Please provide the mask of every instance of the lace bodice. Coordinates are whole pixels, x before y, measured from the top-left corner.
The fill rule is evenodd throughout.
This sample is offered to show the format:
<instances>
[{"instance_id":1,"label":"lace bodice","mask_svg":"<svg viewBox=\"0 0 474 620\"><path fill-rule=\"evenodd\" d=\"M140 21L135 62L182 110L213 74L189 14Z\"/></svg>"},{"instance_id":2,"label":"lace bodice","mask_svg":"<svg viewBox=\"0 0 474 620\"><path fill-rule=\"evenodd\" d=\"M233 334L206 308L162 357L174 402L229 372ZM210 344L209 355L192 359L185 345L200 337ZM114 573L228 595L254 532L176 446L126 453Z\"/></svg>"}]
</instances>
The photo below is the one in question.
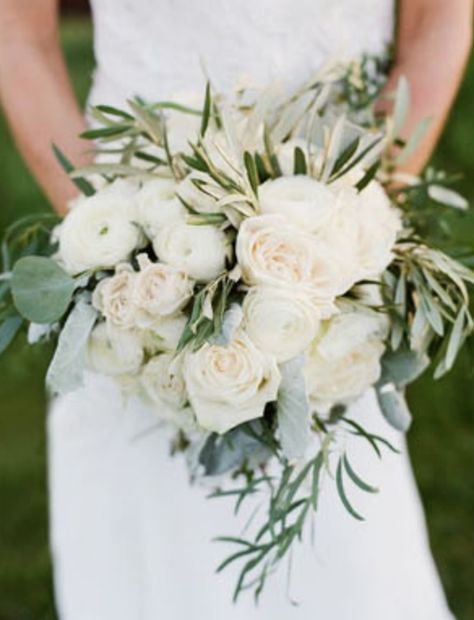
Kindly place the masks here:
<instances>
[{"instance_id":1,"label":"lace bodice","mask_svg":"<svg viewBox=\"0 0 474 620\"><path fill-rule=\"evenodd\" d=\"M95 103L122 103L125 98L135 94L155 100L200 90L207 73L219 91L228 91L243 76L249 82L262 86L275 79L292 87L308 79L321 64L331 58L353 59L365 52L381 54L392 38L394 7L394 0L92 0L95 30L95 47L97 66L91 99Z\"/></svg>"}]
</instances>

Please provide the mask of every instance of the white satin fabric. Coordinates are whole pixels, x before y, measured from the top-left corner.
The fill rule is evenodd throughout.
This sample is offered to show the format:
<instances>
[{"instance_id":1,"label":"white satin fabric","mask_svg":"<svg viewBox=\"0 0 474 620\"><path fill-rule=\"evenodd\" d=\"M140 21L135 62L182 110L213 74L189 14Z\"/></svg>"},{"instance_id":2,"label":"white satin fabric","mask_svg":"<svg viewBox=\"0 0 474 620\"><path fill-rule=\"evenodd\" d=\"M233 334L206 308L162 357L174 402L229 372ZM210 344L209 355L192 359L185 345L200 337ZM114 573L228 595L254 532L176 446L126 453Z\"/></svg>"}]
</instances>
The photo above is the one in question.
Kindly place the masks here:
<instances>
[{"instance_id":1,"label":"white satin fabric","mask_svg":"<svg viewBox=\"0 0 474 620\"><path fill-rule=\"evenodd\" d=\"M289 595L285 567L272 577L257 609L249 596L234 606L230 603L235 571L216 576L213 572L227 550L210 540L217 535L240 533L245 517L233 518L231 501L206 499L206 489L189 485L184 459L169 456L170 431L156 427L156 417L137 400L124 401L112 379L87 373L84 387L53 402L49 417L51 533L58 610L61 620L280 620L451 620L429 549L423 514L403 439L385 424L371 391L351 408L350 415L370 430L388 438L402 450L401 457L388 452L380 462L361 440L347 439L353 464L362 476L382 489L376 497L351 489L351 500L367 521L357 522L345 512L330 483L323 488L312 546L308 538L295 550ZM128 96L138 94L151 99L168 98L175 93L194 91L204 82L202 65L218 87L226 91L243 73L261 84L274 79L293 85L305 80L320 64L332 56L351 58L365 51L382 53L392 34L393 8L391 0L176 0L93 0L97 66L91 101L121 105Z\"/></svg>"}]
</instances>

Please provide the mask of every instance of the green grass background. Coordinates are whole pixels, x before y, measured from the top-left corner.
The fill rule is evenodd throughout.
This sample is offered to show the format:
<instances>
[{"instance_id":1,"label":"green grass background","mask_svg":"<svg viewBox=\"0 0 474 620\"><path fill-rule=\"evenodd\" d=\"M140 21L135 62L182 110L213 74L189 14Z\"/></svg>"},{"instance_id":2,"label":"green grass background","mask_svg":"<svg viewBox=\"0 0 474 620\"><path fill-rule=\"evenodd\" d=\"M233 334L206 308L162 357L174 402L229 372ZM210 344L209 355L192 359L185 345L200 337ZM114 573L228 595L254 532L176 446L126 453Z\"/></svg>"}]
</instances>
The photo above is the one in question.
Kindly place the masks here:
<instances>
[{"instance_id":1,"label":"green grass background","mask_svg":"<svg viewBox=\"0 0 474 620\"><path fill-rule=\"evenodd\" d=\"M47 523L47 491L44 430L45 420L45 401L43 382L48 352L43 349L29 349L20 338L8 355L0 360L0 620L51 620L55 618L52 592ZM427 377L411 389L410 397L415 419L409 439L416 474L426 509L433 549L451 605L459 620L474 620L474 391L466 353L450 377L435 384ZM465 177L462 183L463 191L474 203L474 59L470 64L463 87L435 157L435 163L450 171L462 171ZM47 204L16 153L4 120L0 115L0 232L9 222L27 212L46 210ZM84 102L90 81L93 64L90 27L86 19L74 18L63 23L62 34L64 47L78 97ZM463 243L474 242L474 213L462 218L454 218L455 233Z\"/></svg>"}]
</instances>

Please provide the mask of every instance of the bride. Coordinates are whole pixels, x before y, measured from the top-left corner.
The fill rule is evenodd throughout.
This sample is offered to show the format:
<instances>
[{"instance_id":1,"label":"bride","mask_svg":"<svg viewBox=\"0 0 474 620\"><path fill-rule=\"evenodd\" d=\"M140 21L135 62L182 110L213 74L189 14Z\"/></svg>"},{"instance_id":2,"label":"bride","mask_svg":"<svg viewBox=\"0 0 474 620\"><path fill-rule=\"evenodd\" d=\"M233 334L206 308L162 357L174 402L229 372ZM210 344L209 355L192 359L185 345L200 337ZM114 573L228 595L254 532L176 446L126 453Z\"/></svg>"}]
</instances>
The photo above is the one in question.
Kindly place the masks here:
<instances>
[{"instance_id":1,"label":"bride","mask_svg":"<svg viewBox=\"0 0 474 620\"><path fill-rule=\"evenodd\" d=\"M386 426L370 391L353 406L353 415L374 432L386 436L401 449L402 456L388 455L380 462L355 444L352 449L359 468L372 482L378 479L382 490L378 497L357 496L358 506L367 518L363 525L350 519L329 489L323 494L313 547L307 542L296 549L290 586L283 570L273 577L258 608L245 597L234 607L230 602L234 574L213 574L223 549L209 541L214 535L238 530L230 506L222 500L207 501L205 488L189 487L184 463L169 458L169 434L164 427L149 433L154 424L153 414L137 402L124 403L111 380L89 373L82 388L54 402L49 417L51 536L58 610L61 620L184 620L191 616L211 620L288 620L292 618L331 620L442 620L451 619L429 549L422 511L404 441ZM411 81L413 101L407 132L424 116L434 119L419 149L406 166L408 172L419 172L433 149L458 86L470 45L472 0L401 0L398 12L391 0L92 0L97 65L90 102L119 105L135 93L152 100L167 99L200 89L204 80L203 65L218 90L227 92L239 78L262 86L275 79L291 87L305 81L324 62L332 58L354 59L366 52L383 56L397 31L395 61L387 83L388 92L402 73ZM75 190L50 156L50 142L57 143L79 165L90 156L76 136L85 128L85 120L74 99L58 44L57 0L0 0L0 93L23 156L57 210L63 213Z\"/></svg>"}]
</instances>

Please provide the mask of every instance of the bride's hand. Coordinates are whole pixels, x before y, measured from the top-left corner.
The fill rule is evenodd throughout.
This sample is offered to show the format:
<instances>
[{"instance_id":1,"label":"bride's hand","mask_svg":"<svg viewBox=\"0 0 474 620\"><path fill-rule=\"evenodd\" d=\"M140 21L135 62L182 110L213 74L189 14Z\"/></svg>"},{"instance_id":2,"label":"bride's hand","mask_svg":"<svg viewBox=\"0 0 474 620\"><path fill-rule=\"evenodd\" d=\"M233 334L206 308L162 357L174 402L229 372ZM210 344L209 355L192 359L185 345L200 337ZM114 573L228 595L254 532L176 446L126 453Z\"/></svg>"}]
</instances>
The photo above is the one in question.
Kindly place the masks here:
<instances>
[{"instance_id":1,"label":"bride's hand","mask_svg":"<svg viewBox=\"0 0 474 620\"><path fill-rule=\"evenodd\" d=\"M84 118L74 96L60 48L58 29L58 11L57 0L0 0L0 97L20 150L43 189L58 212L64 211L67 201L76 194L74 186L60 169L52 154L51 145L54 141L77 164L85 163L84 152L88 145L76 137L85 127Z\"/></svg>"},{"instance_id":2,"label":"bride's hand","mask_svg":"<svg viewBox=\"0 0 474 620\"><path fill-rule=\"evenodd\" d=\"M416 152L402 167L403 171L413 174L418 174L427 162L436 144L444 125L450 108L459 87L471 45L472 37L473 0L401 0L396 45L395 62L385 92L390 94L396 87L400 76L404 75L409 80L411 96L411 107L403 134L408 137L417 124L425 118L430 117L431 121L428 129ZM381 107L388 105L382 101Z\"/></svg>"}]
</instances>

